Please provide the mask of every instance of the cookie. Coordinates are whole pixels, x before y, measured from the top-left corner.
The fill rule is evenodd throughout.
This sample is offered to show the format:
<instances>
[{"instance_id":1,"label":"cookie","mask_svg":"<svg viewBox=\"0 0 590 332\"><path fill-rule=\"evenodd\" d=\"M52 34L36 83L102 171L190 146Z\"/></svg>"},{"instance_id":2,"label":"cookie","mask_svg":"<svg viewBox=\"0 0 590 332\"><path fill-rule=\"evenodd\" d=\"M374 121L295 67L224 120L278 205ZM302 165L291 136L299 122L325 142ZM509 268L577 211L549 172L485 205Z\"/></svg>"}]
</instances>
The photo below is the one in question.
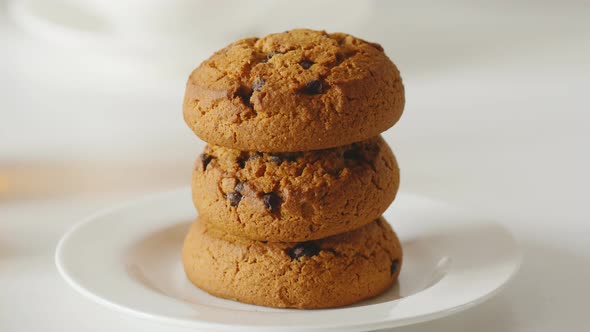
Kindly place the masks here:
<instances>
[{"instance_id":1,"label":"cookie","mask_svg":"<svg viewBox=\"0 0 590 332\"><path fill-rule=\"evenodd\" d=\"M218 146L208 145L196 162L192 182L194 203L200 215L212 226L233 234L257 240L276 241L307 241L353 230L378 218L394 200L399 186L399 169L392 151L382 137L378 136L365 141L331 149L292 153L274 153L244 152Z\"/></svg>"},{"instance_id":2,"label":"cookie","mask_svg":"<svg viewBox=\"0 0 590 332\"><path fill-rule=\"evenodd\" d=\"M182 259L186 274L192 283L211 294L220 297L258 305L283 308L322 308L343 306L378 295L387 289L397 280L402 264L402 252L399 240L387 222L382 217L354 231L315 241L299 243L269 243L241 238L208 227L199 219L193 224L185 240L182 253Z\"/></svg>"},{"instance_id":3,"label":"cookie","mask_svg":"<svg viewBox=\"0 0 590 332\"><path fill-rule=\"evenodd\" d=\"M259 38L249 38L236 41L213 55L192 72L187 82L183 108L184 120L200 138L209 143L246 151L277 152L289 152L325 149L361 141L377 135L394 125L401 116L405 101L403 84L398 70L394 64L385 54L381 46L341 33L298 29Z\"/></svg>"}]
</instances>

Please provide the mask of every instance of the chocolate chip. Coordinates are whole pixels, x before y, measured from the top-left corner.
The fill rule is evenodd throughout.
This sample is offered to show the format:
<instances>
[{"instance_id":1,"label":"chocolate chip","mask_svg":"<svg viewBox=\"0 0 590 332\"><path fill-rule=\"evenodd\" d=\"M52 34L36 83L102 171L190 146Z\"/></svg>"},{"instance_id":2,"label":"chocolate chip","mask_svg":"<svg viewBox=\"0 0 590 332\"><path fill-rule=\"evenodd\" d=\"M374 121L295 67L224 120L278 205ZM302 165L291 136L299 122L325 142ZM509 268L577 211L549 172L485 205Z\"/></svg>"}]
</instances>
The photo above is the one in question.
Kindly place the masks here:
<instances>
[{"instance_id":1,"label":"chocolate chip","mask_svg":"<svg viewBox=\"0 0 590 332\"><path fill-rule=\"evenodd\" d=\"M309 60L304 60L300 62L300 64L303 68L307 70L308 69L315 63Z\"/></svg>"},{"instance_id":2,"label":"chocolate chip","mask_svg":"<svg viewBox=\"0 0 590 332\"><path fill-rule=\"evenodd\" d=\"M290 162L296 161L296 159L301 155L298 153L285 153L281 155L283 159L284 160Z\"/></svg>"},{"instance_id":3,"label":"chocolate chip","mask_svg":"<svg viewBox=\"0 0 590 332\"><path fill-rule=\"evenodd\" d=\"M259 77L256 81L255 80L252 86L252 90L255 91L260 91L266 82L264 78Z\"/></svg>"},{"instance_id":4,"label":"chocolate chip","mask_svg":"<svg viewBox=\"0 0 590 332\"><path fill-rule=\"evenodd\" d=\"M294 247L287 250L287 253L291 259L295 259L299 260L301 258L306 256L309 257L317 255L321 250L319 246L314 242L303 242L298 244Z\"/></svg>"},{"instance_id":5,"label":"chocolate chip","mask_svg":"<svg viewBox=\"0 0 590 332\"><path fill-rule=\"evenodd\" d=\"M240 181L236 184L236 185L234 189L234 191L241 194L242 191L244 187L244 182Z\"/></svg>"},{"instance_id":6,"label":"chocolate chip","mask_svg":"<svg viewBox=\"0 0 590 332\"><path fill-rule=\"evenodd\" d=\"M271 212L276 212L278 209L281 202L281 200L279 196L275 193L271 192L272 193L266 193L262 195L262 198L264 203L267 210Z\"/></svg>"},{"instance_id":7,"label":"chocolate chip","mask_svg":"<svg viewBox=\"0 0 590 332\"><path fill-rule=\"evenodd\" d=\"M242 86L237 90L235 95L241 99L244 105L251 107L251 102L250 100L253 92L250 88Z\"/></svg>"},{"instance_id":8,"label":"chocolate chip","mask_svg":"<svg viewBox=\"0 0 590 332\"><path fill-rule=\"evenodd\" d=\"M312 95L318 94L322 92L323 86L322 82L319 80L312 80L308 82L307 82L305 86L301 91L305 94Z\"/></svg>"},{"instance_id":9,"label":"chocolate chip","mask_svg":"<svg viewBox=\"0 0 590 332\"><path fill-rule=\"evenodd\" d=\"M247 152L240 152L239 156L236 159L236 161L240 169L243 169L245 166L247 159L248 161L249 155Z\"/></svg>"},{"instance_id":10,"label":"chocolate chip","mask_svg":"<svg viewBox=\"0 0 590 332\"><path fill-rule=\"evenodd\" d=\"M346 150L343 154L344 159L359 161L357 160L363 160L362 155L358 149L357 148L353 148L349 150Z\"/></svg>"},{"instance_id":11,"label":"chocolate chip","mask_svg":"<svg viewBox=\"0 0 590 332\"><path fill-rule=\"evenodd\" d=\"M269 60L275 55L278 53L279 53L279 52L272 50L274 51L270 51L267 55L267 59Z\"/></svg>"},{"instance_id":12,"label":"chocolate chip","mask_svg":"<svg viewBox=\"0 0 590 332\"><path fill-rule=\"evenodd\" d=\"M396 258L394 261L393 259L390 269L390 274L393 275L395 274L397 270L399 265L399 262Z\"/></svg>"},{"instance_id":13,"label":"chocolate chip","mask_svg":"<svg viewBox=\"0 0 590 332\"><path fill-rule=\"evenodd\" d=\"M277 164L280 165L282 164L283 160L280 155L271 154L268 159L269 161Z\"/></svg>"},{"instance_id":14,"label":"chocolate chip","mask_svg":"<svg viewBox=\"0 0 590 332\"><path fill-rule=\"evenodd\" d=\"M270 154L268 160L271 162L277 163L279 165L286 161L291 162L296 161L296 160L300 155L300 153L282 153L278 154Z\"/></svg>"},{"instance_id":15,"label":"chocolate chip","mask_svg":"<svg viewBox=\"0 0 590 332\"><path fill-rule=\"evenodd\" d=\"M234 207L238 206L242 198L242 196L240 193L236 192L230 192L232 193L228 193L226 197L230 201L230 205Z\"/></svg>"},{"instance_id":16,"label":"chocolate chip","mask_svg":"<svg viewBox=\"0 0 590 332\"><path fill-rule=\"evenodd\" d=\"M260 152L255 152L248 157L248 161L254 160L262 157L264 155Z\"/></svg>"},{"instance_id":17,"label":"chocolate chip","mask_svg":"<svg viewBox=\"0 0 590 332\"><path fill-rule=\"evenodd\" d=\"M245 166L245 164L247 160L241 157L240 156L237 160L237 165L238 163L239 168L243 169Z\"/></svg>"},{"instance_id":18,"label":"chocolate chip","mask_svg":"<svg viewBox=\"0 0 590 332\"><path fill-rule=\"evenodd\" d=\"M275 51L270 51L266 56L266 58L261 61L264 63L265 63L269 61L273 56L277 54L281 54L281 52Z\"/></svg>"},{"instance_id":19,"label":"chocolate chip","mask_svg":"<svg viewBox=\"0 0 590 332\"><path fill-rule=\"evenodd\" d=\"M208 154L204 153L200 155L200 160L202 161L203 169L203 170L207 170L206 169L208 165L214 157Z\"/></svg>"},{"instance_id":20,"label":"chocolate chip","mask_svg":"<svg viewBox=\"0 0 590 332\"><path fill-rule=\"evenodd\" d=\"M251 161L262 157L263 155L263 154L259 152L255 152L255 153L250 154L246 160L244 161Z\"/></svg>"},{"instance_id":21,"label":"chocolate chip","mask_svg":"<svg viewBox=\"0 0 590 332\"><path fill-rule=\"evenodd\" d=\"M244 169L246 162L255 160L260 158L263 157L263 153L259 152L242 152L237 160L239 167Z\"/></svg>"}]
</instances>

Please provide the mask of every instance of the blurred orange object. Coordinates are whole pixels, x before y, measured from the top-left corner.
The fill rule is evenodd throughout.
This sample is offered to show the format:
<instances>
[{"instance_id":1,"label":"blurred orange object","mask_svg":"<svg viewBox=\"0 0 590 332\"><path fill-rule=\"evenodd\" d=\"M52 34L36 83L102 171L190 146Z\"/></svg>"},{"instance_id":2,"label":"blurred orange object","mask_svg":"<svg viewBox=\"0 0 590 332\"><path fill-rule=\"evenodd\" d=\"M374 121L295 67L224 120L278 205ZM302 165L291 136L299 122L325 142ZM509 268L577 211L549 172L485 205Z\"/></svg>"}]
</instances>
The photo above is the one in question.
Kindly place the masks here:
<instances>
[{"instance_id":1,"label":"blurred orange object","mask_svg":"<svg viewBox=\"0 0 590 332\"><path fill-rule=\"evenodd\" d=\"M62 197L74 195L105 194L119 192L145 192L157 190L163 190L180 186L190 181L191 170L185 165L169 163L139 162L123 162L118 161L108 162L104 161L98 162L71 161L67 162L32 162L12 162L0 164L0 201L12 200Z\"/></svg>"}]
</instances>

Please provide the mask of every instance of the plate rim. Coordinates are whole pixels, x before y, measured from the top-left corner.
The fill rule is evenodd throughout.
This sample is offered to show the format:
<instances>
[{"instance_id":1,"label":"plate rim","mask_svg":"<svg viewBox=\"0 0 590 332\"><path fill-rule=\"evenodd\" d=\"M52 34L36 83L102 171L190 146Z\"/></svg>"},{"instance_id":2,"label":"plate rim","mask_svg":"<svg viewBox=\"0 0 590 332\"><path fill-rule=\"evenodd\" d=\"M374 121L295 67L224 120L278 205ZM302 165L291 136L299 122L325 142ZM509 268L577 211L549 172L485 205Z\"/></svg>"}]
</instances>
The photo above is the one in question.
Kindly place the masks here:
<instances>
[{"instance_id":1,"label":"plate rim","mask_svg":"<svg viewBox=\"0 0 590 332\"><path fill-rule=\"evenodd\" d=\"M367 322L363 321L353 324L335 321L329 324L320 322L311 324L287 326L283 325L268 325L244 324L237 322L221 322L175 317L143 311L106 299L86 288L67 271L64 260L64 248L70 239L82 228L94 222L100 222L100 217L106 217L114 212L126 209L132 209L135 205L144 204L149 201L158 200L168 196L173 196L189 192L188 186L175 189L151 193L101 209L73 224L62 236L58 242L55 251L54 261L59 274L70 287L91 301L116 311L135 317L169 325L197 328L232 329L253 330L259 331L274 330L291 331L304 329L309 330L336 329L350 331L397 327L428 321L463 311L486 301L502 291L520 270L524 257L523 251L512 233L500 223L488 219L487 222L501 229L514 245L515 252L511 256L512 267L511 272L492 289L472 300L450 307L419 314L413 316L393 319L386 317ZM426 200L469 216L473 215L467 210L434 198L409 192L403 191L400 194ZM309 312L320 312L324 310L353 310L357 308L344 307L313 310ZM363 306L365 308L381 304L382 303Z\"/></svg>"}]
</instances>

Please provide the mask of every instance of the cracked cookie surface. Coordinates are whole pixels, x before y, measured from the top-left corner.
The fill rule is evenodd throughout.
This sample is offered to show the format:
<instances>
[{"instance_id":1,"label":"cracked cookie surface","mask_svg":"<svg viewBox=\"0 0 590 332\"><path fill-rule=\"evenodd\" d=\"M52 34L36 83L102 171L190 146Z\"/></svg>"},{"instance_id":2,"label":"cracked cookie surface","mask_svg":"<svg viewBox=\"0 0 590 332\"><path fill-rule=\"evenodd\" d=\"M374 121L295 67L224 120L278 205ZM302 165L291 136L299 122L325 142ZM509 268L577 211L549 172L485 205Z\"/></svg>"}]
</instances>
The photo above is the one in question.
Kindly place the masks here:
<instances>
[{"instance_id":1,"label":"cracked cookie surface","mask_svg":"<svg viewBox=\"0 0 590 332\"><path fill-rule=\"evenodd\" d=\"M378 136L365 141L330 149L303 152L277 153L246 152L218 146L208 145L196 162L192 180L193 201L199 213L211 226L232 234L258 240L277 241L307 241L353 230L373 221L383 213L395 198L399 185L399 169L392 151L382 137Z\"/></svg>"},{"instance_id":2,"label":"cracked cookie surface","mask_svg":"<svg viewBox=\"0 0 590 332\"><path fill-rule=\"evenodd\" d=\"M286 152L325 149L361 141L377 135L394 125L401 116L404 106L404 89L398 69L385 54L381 46L341 33L298 29L259 38L249 38L236 41L213 55L192 72L187 82L183 108L184 120L200 138L209 143L245 151Z\"/></svg>"},{"instance_id":3,"label":"cracked cookie surface","mask_svg":"<svg viewBox=\"0 0 590 332\"><path fill-rule=\"evenodd\" d=\"M186 274L192 283L213 295L252 304L283 308L322 308L343 306L378 295L387 289L396 281L402 266L402 252L399 239L384 218L380 218L356 230L319 240L300 243L267 243L234 236L215 229L208 228L202 220L197 220L191 227L183 245L182 258Z\"/></svg>"}]
</instances>

